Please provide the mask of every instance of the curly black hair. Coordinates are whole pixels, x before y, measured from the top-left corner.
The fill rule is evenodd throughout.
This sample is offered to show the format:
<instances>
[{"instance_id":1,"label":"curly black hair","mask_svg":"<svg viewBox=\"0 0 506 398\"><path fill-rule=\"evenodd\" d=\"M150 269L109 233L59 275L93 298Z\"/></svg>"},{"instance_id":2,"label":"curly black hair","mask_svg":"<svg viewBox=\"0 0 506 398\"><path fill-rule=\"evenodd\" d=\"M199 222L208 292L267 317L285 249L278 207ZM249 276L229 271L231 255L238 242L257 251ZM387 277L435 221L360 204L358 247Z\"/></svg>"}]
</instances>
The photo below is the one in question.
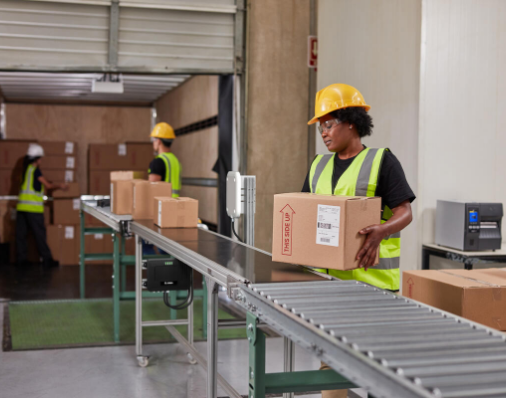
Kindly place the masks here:
<instances>
[{"instance_id":1,"label":"curly black hair","mask_svg":"<svg viewBox=\"0 0 506 398\"><path fill-rule=\"evenodd\" d=\"M342 122L353 124L357 129L358 133L361 138L372 134L372 128L374 127L371 116L368 113L363 107L347 107L349 108L340 109L333 112L330 114Z\"/></svg>"}]
</instances>

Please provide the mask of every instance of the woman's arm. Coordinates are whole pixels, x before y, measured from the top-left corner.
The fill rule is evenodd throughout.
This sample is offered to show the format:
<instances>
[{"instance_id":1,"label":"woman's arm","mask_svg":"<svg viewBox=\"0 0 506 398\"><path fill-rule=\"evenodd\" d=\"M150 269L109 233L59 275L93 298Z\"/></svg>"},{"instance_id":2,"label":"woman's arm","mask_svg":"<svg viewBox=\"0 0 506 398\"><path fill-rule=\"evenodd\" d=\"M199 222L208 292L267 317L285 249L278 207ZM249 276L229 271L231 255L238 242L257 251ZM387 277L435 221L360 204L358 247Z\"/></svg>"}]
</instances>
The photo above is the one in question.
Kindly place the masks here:
<instances>
[{"instance_id":1,"label":"woman's arm","mask_svg":"<svg viewBox=\"0 0 506 398\"><path fill-rule=\"evenodd\" d=\"M366 269L373 266L381 241L387 237L402 230L412 222L412 212L410 200L406 200L396 207L392 209L393 215L389 220L382 224L378 224L367 227L361 230L359 234L368 235L362 247L357 256L357 260L360 260L360 267Z\"/></svg>"},{"instance_id":2,"label":"woman's arm","mask_svg":"<svg viewBox=\"0 0 506 398\"><path fill-rule=\"evenodd\" d=\"M53 183L48 181L44 176L40 176L39 178L38 176L38 181L43 184L46 188L50 190L55 189L60 189L64 190L64 191L68 189L68 184L64 183Z\"/></svg>"}]
</instances>

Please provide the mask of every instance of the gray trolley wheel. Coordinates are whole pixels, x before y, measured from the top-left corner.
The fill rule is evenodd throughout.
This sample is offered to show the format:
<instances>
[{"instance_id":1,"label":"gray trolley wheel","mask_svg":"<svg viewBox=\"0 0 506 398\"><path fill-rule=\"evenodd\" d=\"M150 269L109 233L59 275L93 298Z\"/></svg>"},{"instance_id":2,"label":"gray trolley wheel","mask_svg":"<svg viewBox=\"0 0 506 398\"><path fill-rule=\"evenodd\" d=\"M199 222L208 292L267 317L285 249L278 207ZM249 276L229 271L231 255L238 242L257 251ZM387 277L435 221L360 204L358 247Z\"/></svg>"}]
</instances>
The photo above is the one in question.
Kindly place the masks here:
<instances>
[{"instance_id":1,"label":"gray trolley wheel","mask_svg":"<svg viewBox=\"0 0 506 398\"><path fill-rule=\"evenodd\" d=\"M143 368L144 368L148 366L149 364L149 357L147 356L139 356L137 357L138 365Z\"/></svg>"}]
</instances>

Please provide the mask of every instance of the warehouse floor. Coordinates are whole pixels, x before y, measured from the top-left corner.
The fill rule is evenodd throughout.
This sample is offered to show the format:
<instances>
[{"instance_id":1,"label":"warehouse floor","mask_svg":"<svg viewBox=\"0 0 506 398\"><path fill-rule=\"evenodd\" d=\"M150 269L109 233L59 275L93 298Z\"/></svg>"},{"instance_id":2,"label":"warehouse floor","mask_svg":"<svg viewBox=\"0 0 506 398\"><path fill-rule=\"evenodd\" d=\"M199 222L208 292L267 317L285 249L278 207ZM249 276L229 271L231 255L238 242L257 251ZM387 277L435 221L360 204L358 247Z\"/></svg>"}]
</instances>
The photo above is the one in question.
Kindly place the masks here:
<instances>
[{"instance_id":1,"label":"warehouse floor","mask_svg":"<svg viewBox=\"0 0 506 398\"><path fill-rule=\"evenodd\" d=\"M144 353L151 356L149 368L139 368L135 359L135 349L133 345L123 346L0 352L0 379L2 383L2 397L15 398L30 396L58 398L71 396L77 398L93 396L100 398L128 397L157 398L205 397L206 385L206 374L199 365L189 365L185 351L177 344L149 344L144 346ZM47 269L36 266L21 269L3 264L0 268L0 299L25 300L79 298L78 267L72 266ZM219 342L219 369L223 376L242 394L247 396L248 344L246 340L227 340ZM87 298L111 297L110 277L113 268L109 265L87 266ZM283 344L282 338L268 338L267 343L267 356L266 367L268 372L282 372ZM296 370L318 369L319 361L307 352L296 348ZM206 342L197 342L196 347L202 355L206 356ZM4 306L0 304L0 321L4 319ZM321 394L311 394L303 397L320 398ZM226 397L225 393L219 388L219 397Z\"/></svg>"}]
</instances>

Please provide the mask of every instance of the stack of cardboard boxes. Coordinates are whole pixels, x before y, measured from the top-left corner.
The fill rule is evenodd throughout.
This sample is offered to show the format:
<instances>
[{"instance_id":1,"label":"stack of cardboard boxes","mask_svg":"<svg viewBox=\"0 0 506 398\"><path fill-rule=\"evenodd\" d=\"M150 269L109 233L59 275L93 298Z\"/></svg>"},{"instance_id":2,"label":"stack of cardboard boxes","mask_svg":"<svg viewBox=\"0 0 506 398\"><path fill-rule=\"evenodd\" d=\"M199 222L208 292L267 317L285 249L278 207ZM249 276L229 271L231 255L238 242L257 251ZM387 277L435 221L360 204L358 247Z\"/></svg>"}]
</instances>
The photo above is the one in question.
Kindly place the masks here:
<instances>
[{"instance_id":1,"label":"stack of cardboard boxes","mask_svg":"<svg viewBox=\"0 0 506 398\"><path fill-rule=\"evenodd\" d=\"M43 147L45 155L41 160L41 169L45 178L54 183L68 183L68 191L56 190L46 193L55 199L47 204L51 209L47 227L47 240L54 259L59 261L61 265L78 265L80 248L79 229L80 188L76 180L77 160L76 155L78 146L73 142L43 142L38 143Z\"/></svg>"},{"instance_id":2,"label":"stack of cardboard boxes","mask_svg":"<svg viewBox=\"0 0 506 398\"><path fill-rule=\"evenodd\" d=\"M110 175L111 171L122 170L131 170L143 173L141 178L145 178L150 163L154 157L153 147L151 143L128 143L124 144L89 144L89 194L94 195L108 195L110 191Z\"/></svg>"},{"instance_id":3,"label":"stack of cardboard boxes","mask_svg":"<svg viewBox=\"0 0 506 398\"><path fill-rule=\"evenodd\" d=\"M23 160L27 152L29 144L35 141L23 140L0 140L0 196L13 195L18 195L20 186L20 182L22 175Z\"/></svg>"},{"instance_id":4,"label":"stack of cardboard boxes","mask_svg":"<svg viewBox=\"0 0 506 398\"><path fill-rule=\"evenodd\" d=\"M198 201L190 198L172 198L172 187L170 183L162 182L151 182L136 178L135 172L123 172L111 173L111 211L116 214L120 215L131 214L134 220L147 220L152 219L155 224L163 228L195 228L198 223Z\"/></svg>"}]
</instances>

